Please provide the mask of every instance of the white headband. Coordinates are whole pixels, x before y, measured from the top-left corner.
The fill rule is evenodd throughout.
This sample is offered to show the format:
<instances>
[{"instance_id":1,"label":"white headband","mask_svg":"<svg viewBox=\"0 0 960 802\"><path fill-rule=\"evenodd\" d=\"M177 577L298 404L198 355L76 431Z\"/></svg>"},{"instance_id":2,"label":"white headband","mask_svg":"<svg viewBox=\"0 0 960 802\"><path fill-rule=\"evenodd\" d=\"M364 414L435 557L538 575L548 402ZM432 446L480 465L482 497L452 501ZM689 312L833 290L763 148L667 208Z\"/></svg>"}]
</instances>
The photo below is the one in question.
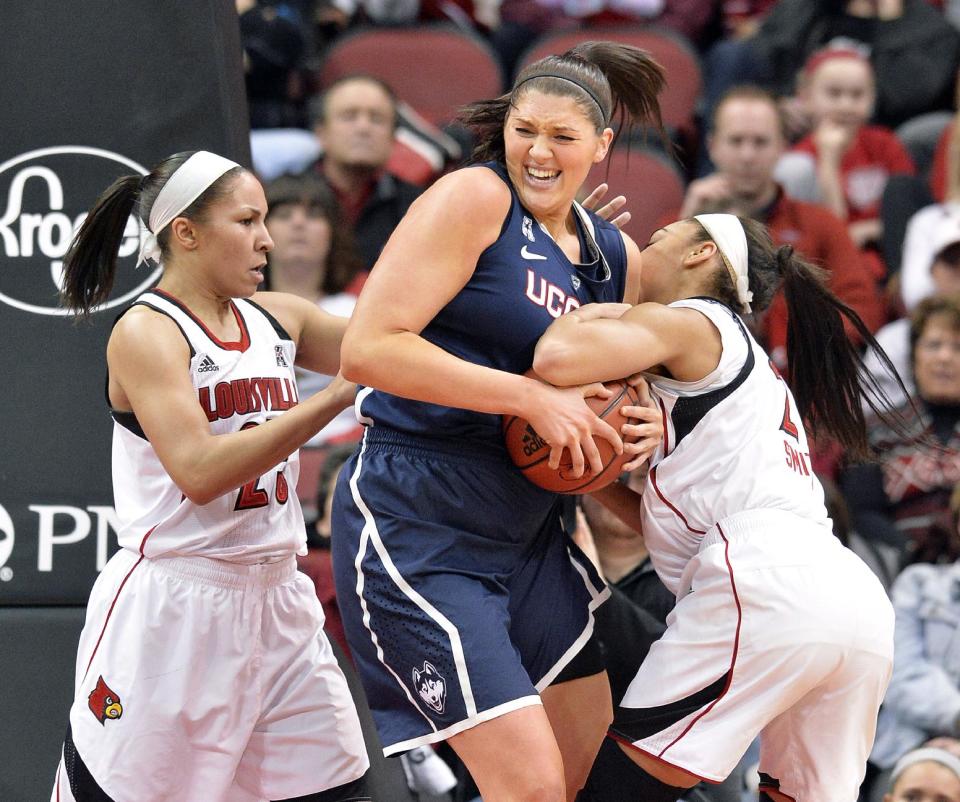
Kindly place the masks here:
<instances>
[{"instance_id":1,"label":"white headband","mask_svg":"<svg viewBox=\"0 0 960 802\"><path fill-rule=\"evenodd\" d=\"M198 151L191 156L171 175L158 194L150 212L148 230L140 249L137 266L149 259L160 262L161 250L157 237L161 230L186 209L209 187L226 172L241 165L208 151Z\"/></svg>"},{"instance_id":2,"label":"white headband","mask_svg":"<svg viewBox=\"0 0 960 802\"><path fill-rule=\"evenodd\" d=\"M734 282L738 299L748 313L753 312L750 305L753 299L753 294L749 289L748 262L748 249L746 235L742 225L737 217L731 214L701 214L694 217L707 231L717 246L724 263Z\"/></svg>"},{"instance_id":3,"label":"white headband","mask_svg":"<svg viewBox=\"0 0 960 802\"><path fill-rule=\"evenodd\" d=\"M907 753L896 763L891 776L891 788L907 768L922 762L936 762L947 768L960 778L960 759L951 753L939 748L920 748Z\"/></svg>"}]
</instances>

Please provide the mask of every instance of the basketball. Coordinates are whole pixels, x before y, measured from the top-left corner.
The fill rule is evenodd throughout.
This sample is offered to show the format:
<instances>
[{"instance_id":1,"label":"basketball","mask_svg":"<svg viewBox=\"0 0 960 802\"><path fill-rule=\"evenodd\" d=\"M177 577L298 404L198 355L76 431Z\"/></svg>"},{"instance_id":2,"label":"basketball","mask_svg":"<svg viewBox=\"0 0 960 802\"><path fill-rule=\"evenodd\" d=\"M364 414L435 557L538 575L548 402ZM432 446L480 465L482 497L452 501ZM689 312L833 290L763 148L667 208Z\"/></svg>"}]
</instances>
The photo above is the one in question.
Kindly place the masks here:
<instances>
[{"instance_id":1,"label":"basketball","mask_svg":"<svg viewBox=\"0 0 960 802\"><path fill-rule=\"evenodd\" d=\"M611 443L595 435L594 440L599 450L603 468L599 474L594 474L587 465L584 474L579 477L572 476L572 462L566 449L556 470L549 468L550 447L538 434L529 422L517 416L505 415L502 419L502 427L506 446L511 459L528 480L545 489L563 494L580 494L593 492L615 481L629 458L627 454L617 455ZM621 434L624 443L635 442L637 438L624 436L620 428L627 423L638 423L638 420L623 416L620 411L623 406L640 404L640 399L635 389L623 379L604 383L614 394L609 398L589 397L584 400L592 410Z\"/></svg>"}]
</instances>

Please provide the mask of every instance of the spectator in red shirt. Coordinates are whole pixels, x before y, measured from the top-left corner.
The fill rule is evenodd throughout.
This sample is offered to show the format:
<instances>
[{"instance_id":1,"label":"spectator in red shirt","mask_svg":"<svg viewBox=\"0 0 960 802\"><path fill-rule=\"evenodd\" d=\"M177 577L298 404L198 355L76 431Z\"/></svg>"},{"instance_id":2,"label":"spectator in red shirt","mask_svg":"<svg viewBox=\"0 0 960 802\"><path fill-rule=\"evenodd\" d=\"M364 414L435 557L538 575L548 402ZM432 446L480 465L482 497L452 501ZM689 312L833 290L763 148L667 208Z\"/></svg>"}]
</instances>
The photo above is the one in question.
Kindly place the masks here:
<instances>
[{"instance_id":1,"label":"spectator in red shirt","mask_svg":"<svg viewBox=\"0 0 960 802\"><path fill-rule=\"evenodd\" d=\"M716 108L707 144L716 172L690 183L678 218L687 218L699 213L726 212L752 217L765 223L777 244L790 244L805 257L828 271L831 290L858 313L874 332L885 320L885 304L842 220L825 207L789 198L774 179L774 167L786 147L783 126L776 99L756 86L735 87L723 97ZM774 300L759 327L768 352L781 365L785 360L787 307L781 294Z\"/></svg>"},{"instance_id":2,"label":"spectator in red shirt","mask_svg":"<svg viewBox=\"0 0 960 802\"><path fill-rule=\"evenodd\" d=\"M799 96L813 123L812 131L802 139L781 159L775 174L787 194L802 199L822 203L847 222L851 238L864 253L865 261L876 281L885 281L888 272L879 251L882 236L881 201L889 177L895 175L914 175L916 171L912 159L893 131L883 126L868 124L874 110L876 87L874 72L866 55L852 46L822 48L809 57L802 74Z\"/></svg>"}]
</instances>

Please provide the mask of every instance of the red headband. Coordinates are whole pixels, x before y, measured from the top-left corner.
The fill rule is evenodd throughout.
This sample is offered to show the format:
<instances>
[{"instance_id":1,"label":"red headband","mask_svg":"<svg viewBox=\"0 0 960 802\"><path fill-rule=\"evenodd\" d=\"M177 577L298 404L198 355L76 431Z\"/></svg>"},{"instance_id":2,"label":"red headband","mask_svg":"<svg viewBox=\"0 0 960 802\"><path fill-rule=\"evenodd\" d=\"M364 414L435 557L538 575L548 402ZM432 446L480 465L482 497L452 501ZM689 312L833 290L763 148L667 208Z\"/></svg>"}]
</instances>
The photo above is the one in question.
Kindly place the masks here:
<instances>
[{"instance_id":1,"label":"red headband","mask_svg":"<svg viewBox=\"0 0 960 802\"><path fill-rule=\"evenodd\" d=\"M818 68L828 61L833 59L842 58L854 59L869 65L869 61L863 53L851 48L829 48L823 48L813 53L808 59L803 68L803 76L809 79Z\"/></svg>"}]
</instances>

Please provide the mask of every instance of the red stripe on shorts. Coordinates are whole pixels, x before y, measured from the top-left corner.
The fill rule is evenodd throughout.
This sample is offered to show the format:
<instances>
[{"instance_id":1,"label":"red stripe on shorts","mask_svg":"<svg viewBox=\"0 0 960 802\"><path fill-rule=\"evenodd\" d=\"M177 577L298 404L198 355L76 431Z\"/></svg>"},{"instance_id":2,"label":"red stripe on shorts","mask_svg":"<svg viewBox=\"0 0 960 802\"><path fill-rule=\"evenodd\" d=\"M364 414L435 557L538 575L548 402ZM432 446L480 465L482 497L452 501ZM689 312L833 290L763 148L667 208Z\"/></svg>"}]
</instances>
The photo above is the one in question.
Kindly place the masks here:
<instances>
[{"instance_id":1,"label":"red stripe on shorts","mask_svg":"<svg viewBox=\"0 0 960 802\"><path fill-rule=\"evenodd\" d=\"M139 565L144 558L142 554L131 568L120 584L111 604L96 644L88 662L85 672L84 680L105 633L105 631L116 603L125 584L133 572Z\"/></svg>"},{"instance_id":2,"label":"red stripe on shorts","mask_svg":"<svg viewBox=\"0 0 960 802\"><path fill-rule=\"evenodd\" d=\"M729 556L729 542L718 523L717 528L725 544L725 560L727 567L734 599L737 609L738 617L735 634L733 649L727 682L720 694L700 713L689 723L682 733L663 749L659 754L661 756L684 737L698 721L706 715L723 697L727 692L731 684L739 647L739 641L742 619L742 610L737 591Z\"/></svg>"},{"instance_id":3,"label":"red stripe on shorts","mask_svg":"<svg viewBox=\"0 0 960 802\"><path fill-rule=\"evenodd\" d=\"M689 769L666 760L659 756L652 753L612 732L607 732L608 737L629 748L637 751L654 761L675 770L681 771L704 782L716 785L723 781L704 777Z\"/></svg>"}]
</instances>

